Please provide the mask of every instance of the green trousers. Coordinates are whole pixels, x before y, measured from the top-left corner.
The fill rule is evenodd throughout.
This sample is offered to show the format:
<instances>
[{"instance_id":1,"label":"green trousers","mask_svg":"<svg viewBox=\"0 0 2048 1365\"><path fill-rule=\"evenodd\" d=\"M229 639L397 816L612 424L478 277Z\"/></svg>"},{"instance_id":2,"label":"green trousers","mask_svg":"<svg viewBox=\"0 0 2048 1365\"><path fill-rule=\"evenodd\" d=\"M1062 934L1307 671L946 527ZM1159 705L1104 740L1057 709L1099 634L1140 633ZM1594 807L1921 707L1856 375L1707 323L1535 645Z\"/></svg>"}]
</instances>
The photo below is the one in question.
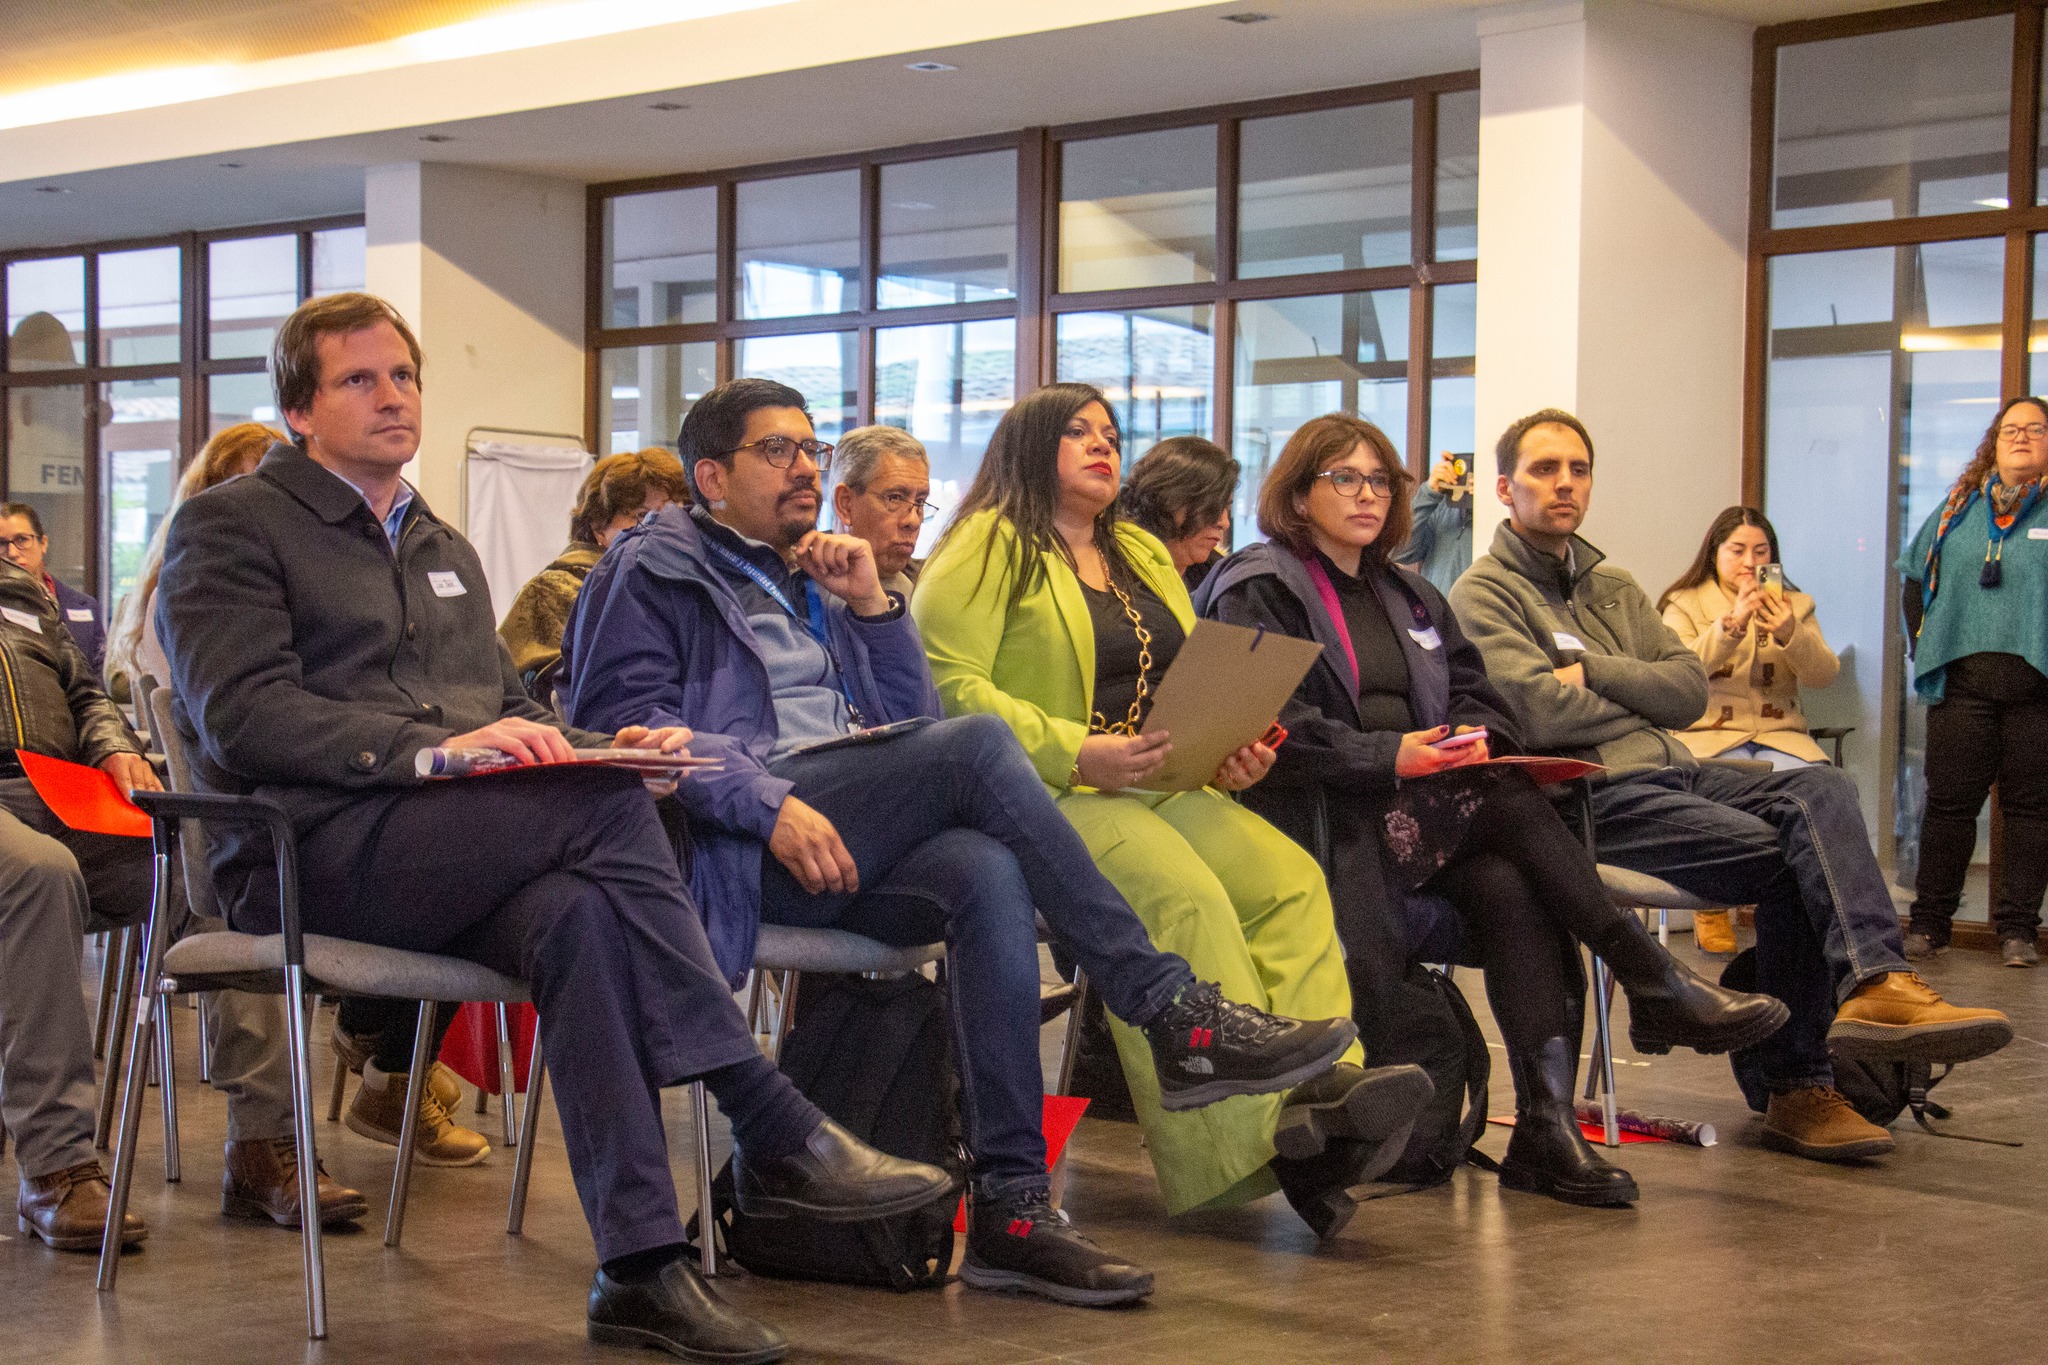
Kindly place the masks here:
<instances>
[{"instance_id":1,"label":"green trousers","mask_svg":"<svg viewBox=\"0 0 2048 1365\"><path fill-rule=\"evenodd\" d=\"M1080 788L1060 795L1058 805L1081 835L1104 875L1129 900L1157 948L1183 955L1199 978L1218 983L1226 998L1297 1018L1350 1018L1351 1000L1326 882L1314 858L1266 821L1212 789L1167 795L1111 794ZM1159 1107L1157 1081L1149 1046L1140 1032L1112 1018L1111 1028L1169 1213L1239 1205L1278 1189L1268 1166L1281 1095L1242 1096L1189 1112L1167 1113ZM1363 1053L1355 1043L1343 1060L1362 1065Z\"/></svg>"}]
</instances>

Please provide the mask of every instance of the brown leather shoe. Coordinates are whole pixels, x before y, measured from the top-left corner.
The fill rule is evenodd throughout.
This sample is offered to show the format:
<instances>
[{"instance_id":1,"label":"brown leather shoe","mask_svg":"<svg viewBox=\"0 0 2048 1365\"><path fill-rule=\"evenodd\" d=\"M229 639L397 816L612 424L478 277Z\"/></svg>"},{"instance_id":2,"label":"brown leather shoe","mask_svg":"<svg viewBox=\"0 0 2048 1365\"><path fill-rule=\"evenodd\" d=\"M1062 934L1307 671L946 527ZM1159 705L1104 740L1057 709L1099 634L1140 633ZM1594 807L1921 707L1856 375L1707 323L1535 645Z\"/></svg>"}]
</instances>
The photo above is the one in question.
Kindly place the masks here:
<instances>
[{"instance_id":1,"label":"brown leather shoe","mask_svg":"<svg viewBox=\"0 0 2048 1365\"><path fill-rule=\"evenodd\" d=\"M42 1176L21 1178L17 1210L19 1231L34 1235L58 1251L97 1252L101 1247L111 1193L109 1181L97 1159ZM147 1227L139 1217L131 1213L123 1215L122 1246L139 1245L147 1236Z\"/></svg>"},{"instance_id":2,"label":"brown leather shoe","mask_svg":"<svg viewBox=\"0 0 2048 1365\"><path fill-rule=\"evenodd\" d=\"M1844 1162L1882 1156L1894 1150L1895 1142L1888 1132L1860 1116L1840 1092L1829 1086L1810 1085L1771 1095L1761 1137L1763 1146L1819 1161Z\"/></svg>"},{"instance_id":3,"label":"brown leather shoe","mask_svg":"<svg viewBox=\"0 0 2048 1365\"><path fill-rule=\"evenodd\" d=\"M457 1124L429 1087L420 1100L415 1142L415 1160L431 1166L460 1167L477 1164L490 1154L491 1147L482 1134ZM345 1118L346 1125L359 1135L394 1147L398 1145L404 1114L407 1076L400 1073L383 1074L370 1064Z\"/></svg>"},{"instance_id":4,"label":"brown leather shoe","mask_svg":"<svg viewBox=\"0 0 2048 1365\"><path fill-rule=\"evenodd\" d=\"M222 1209L224 1216L271 1221L288 1228L300 1227L297 1145L291 1137L226 1143ZM318 1205L323 1226L355 1221L367 1215L369 1205L361 1193L330 1180L322 1165L316 1162Z\"/></svg>"},{"instance_id":5,"label":"brown leather shoe","mask_svg":"<svg viewBox=\"0 0 2048 1365\"><path fill-rule=\"evenodd\" d=\"M375 1034L355 1035L345 1032L337 1022L332 1035L332 1046L339 1063L352 1073L361 1077L365 1065L374 1053L378 1038ZM431 1064L428 1080L429 1091L452 1113L462 1097L460 1078L447 1066L438 1060Z\"/></svg>"},{"instance_id":6,"label":"brown leather shoe","mask_svg":"<svg viewBox=\"0 0 2048 1365\"><path fill-rule=\"evenodd\" d=\"M1949 1004L1914 972L1896 971L1863 983L1839 1009L1826 1039L1832 1054L1847 1060L1878 1062L1925 1060L1929 1062L1959 1063L1987 1056L2010 1043L2015 1035L2007 1015L1995 1010L1957 1007Z\"/></svg>"}]
</instances>

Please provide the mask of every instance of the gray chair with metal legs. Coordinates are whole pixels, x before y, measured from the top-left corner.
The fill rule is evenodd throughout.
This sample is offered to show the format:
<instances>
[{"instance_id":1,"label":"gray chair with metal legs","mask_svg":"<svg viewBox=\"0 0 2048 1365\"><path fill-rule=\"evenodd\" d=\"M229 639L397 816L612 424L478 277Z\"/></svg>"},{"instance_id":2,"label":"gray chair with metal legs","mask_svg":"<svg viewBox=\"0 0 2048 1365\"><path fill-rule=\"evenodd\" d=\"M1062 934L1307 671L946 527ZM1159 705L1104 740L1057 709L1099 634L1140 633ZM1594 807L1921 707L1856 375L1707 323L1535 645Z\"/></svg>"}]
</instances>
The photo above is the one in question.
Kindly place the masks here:
<instances>
[{"instance_id":1,"label":"gray chair with metal legs","mask_svg":"<svg viewBox=\"0 0 2048 1365\"><path fill-rule=\"evenodd\" d=\"M758 1021L764 1001L763 980L769 974L780 976L779 997L770 1056L777 1056L791 1025L802 975L807 972L897 976L944 960L944 944L898 948L840 929L787 927L764 924L760 925L748 1011L749 1022ZM717 1274L715 1221L712 1217L714 1176L709 1135L709 1101L703 1082L690 1084L695 1141L695 1162L700 1234L699 1253L701 1272L708 1277Z\"/></svg>"}]
</instances>

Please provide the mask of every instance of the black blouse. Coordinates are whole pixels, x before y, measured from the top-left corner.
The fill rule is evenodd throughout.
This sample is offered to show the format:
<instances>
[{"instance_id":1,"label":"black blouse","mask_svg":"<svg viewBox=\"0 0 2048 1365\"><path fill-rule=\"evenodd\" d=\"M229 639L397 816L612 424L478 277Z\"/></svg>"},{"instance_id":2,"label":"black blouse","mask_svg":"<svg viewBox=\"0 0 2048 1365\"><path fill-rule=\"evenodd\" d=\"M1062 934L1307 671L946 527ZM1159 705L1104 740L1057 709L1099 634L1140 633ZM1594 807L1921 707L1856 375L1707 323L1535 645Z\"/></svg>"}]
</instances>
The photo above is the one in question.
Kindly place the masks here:
<instances>
[{"instance_id":1,"label":"black blouse","mask_svg":"<svg viewBox=\"0 0 2048 1365\"><path fill-rule=\"evenodd\" d=\"M1094 630L1096 647L1096 674L1094 684L1094 709L1110 726L1125 723L1135 695L1140 668L1140 644L1124 607L1114 592L1094 589L1082 583ZM1155 692L1185 639L1185 632L1171 610L1144 583L1134 580L1126 591L1151 637L1148 688ZM1149 697L1140 710L1138 722L1141 727L1151 705Z\"/></svg>"},{"instance_id":2,"label":"black blouse","mask_svg":"<svg viewBox=\"0 0 2048 1365\"><path fill-rule=\"evenodd\" d=\"M1333 584L1358 662L1360 727L1364 731L1384 730L1405 733L1416 729L1410 702L1410 683L1406 660L1394 627L1376 593L1369 572L1353 578L1319 551L1316 556Z\"/></svg>"}]
</instances>

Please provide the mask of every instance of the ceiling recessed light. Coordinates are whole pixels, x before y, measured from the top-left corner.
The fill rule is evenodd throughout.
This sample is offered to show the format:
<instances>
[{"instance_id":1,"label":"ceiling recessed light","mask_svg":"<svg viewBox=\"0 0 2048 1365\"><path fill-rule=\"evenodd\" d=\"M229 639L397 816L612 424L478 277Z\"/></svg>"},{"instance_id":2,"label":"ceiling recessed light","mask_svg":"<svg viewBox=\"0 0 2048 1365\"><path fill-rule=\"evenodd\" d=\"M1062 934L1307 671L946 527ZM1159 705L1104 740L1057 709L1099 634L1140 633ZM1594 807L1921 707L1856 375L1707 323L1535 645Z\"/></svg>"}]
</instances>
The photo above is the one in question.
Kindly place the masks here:
<instances>
[{"instance_id":1,"label":"ceiling recessed light","mask_svg":"<svg viewBox=\"0 0 2048 1365\"><path fill-rule=\"evenodd\" d=\"M69 187L54 185L42 185L35 187L35 193L57 195L74 193Z\"/></svg>"},{"instance_id":2,"label":"ceiling recessed light","mask_svg":"<svg viewBox=\"0 0 2048 1365\"><path fill-rule=\"evenodd\" d=\"M1242 25L1249 25L1267 21L1275 17L1271 14L1262 12L1246 11L1220 16L1224 21Z\"/></svg>"},{"instance_id":3,"label":"ceiling recessed light","mask_svg":"<svg viewBox=\"0 0 2048 1365\"><path fill-rule=\"evenodd\" d=\"M923 73L930 73L949 72L957 70L956 66L941 62L929 60L907 63L905 69Z\"/></svg>"},{"instance_id":4,"label":"ceiling recessed light","mask_svg":"<svg viewBox=\"0 0 2048 1365\"><path fill-rule=\"evenodd\" d=\"M420 135L418 140L430 143L445 143L457 140L453 135L441 134L440 133Z\"/></svg>"},{"instance_id":5,"label":"ceiling recessed light","mask_svg":"<svg viewBox=\"0 0 2048 1365\"><path fill-rule=\"evenodd\" d=\"M692 107L687 103L670 101L662 101L651 104L647 107L652 110L668 112L687 110Z\"/></svg>"}]
</instances>

